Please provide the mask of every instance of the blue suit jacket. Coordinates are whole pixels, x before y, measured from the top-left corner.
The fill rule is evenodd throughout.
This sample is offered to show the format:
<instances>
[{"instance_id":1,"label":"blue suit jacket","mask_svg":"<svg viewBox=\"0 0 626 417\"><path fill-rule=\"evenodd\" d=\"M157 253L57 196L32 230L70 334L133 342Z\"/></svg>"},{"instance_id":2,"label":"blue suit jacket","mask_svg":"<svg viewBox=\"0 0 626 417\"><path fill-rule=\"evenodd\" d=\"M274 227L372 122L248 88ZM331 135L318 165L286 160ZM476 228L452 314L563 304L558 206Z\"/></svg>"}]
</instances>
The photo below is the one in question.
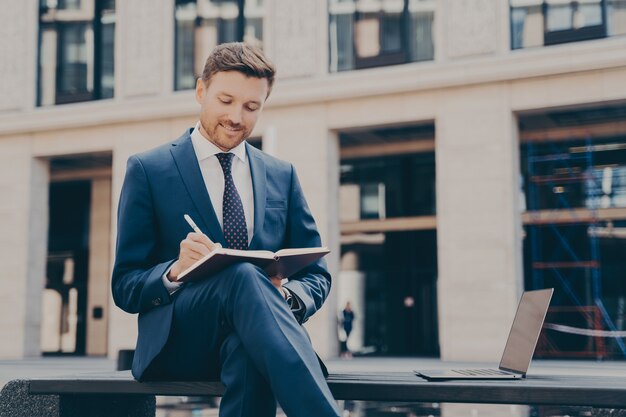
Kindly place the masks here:
<instances>
[{"instance_id":1,"label":"blue suit jacket","mask_svg":"<svg viewBox=\"0 0 626 417\"><path fill-rule=\"evenodd\" d=\"M181 242L191 230L182 215L189 214L212 241L227 245L209 197L191 141L191 128L177 140L129 158L118 210L118 236L112 280L112 293L116 305L130 313L139 313L138 325L139 331L132 373L138 380L166 343L170 330L173 308L172 300L162 281L162 276L178 256ZM274 251L284 248L321 246L321 240L314 221L306 202L293 166L246 144L246 148L251 171L254 196L254 232L249 249ZM285 286L301 300L305 306L303 320L305 321L321 307L330 290L331 280L324 260L320 260L291 277Z\"/></svg>"}]
</instances>

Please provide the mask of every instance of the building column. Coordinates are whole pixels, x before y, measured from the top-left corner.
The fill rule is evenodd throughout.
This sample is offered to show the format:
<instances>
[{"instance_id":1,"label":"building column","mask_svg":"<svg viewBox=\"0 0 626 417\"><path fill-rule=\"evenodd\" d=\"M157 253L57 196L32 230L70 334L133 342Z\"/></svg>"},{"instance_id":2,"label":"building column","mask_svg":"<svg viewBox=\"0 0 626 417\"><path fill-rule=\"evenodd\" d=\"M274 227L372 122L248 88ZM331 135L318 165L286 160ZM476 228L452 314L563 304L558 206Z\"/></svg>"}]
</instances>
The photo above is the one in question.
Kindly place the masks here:
<instances>
[{"instance_id":1,"label":"building column","mask_svg":"<svg viewBox=\"0 0 626 417\"><path fill-rule=\"evenodd\" d=\"M0 359L19 359L25 357L38 355L40 350L39 341L41 306L41 295L45 280L46 251L47 247L47 229L48 167L45 161L32 158L30 153L31 137L24 135L0 139L2 150L0 154L0 189L3 197L0 201L0 255L0 262L4 272L0 277L0 285L3 290L0 294L0 332L12 336L6 337L0 345Z\"/></svg>"},{"instance_id":2,"label":"building column","mask_svg":"<svg viewBox=\"0 0 626 417\"><path fill-rule=\"evenodd\" d=\"M144 96L155 96L167 94L173 91L174 65L172 58L174 45L174 0L135 0L128 2L117 2L116 11L115 98L120 99Z\"/></svg>"},{"instance_id":3,"label":"building column","mask_svg":"<svg viewBox=\"0 0 626 417\"><path fill-rule=\"evenodd\" d=\"M327 49L327 30L319 30L328 26L326 2L303 0L272 0L267 3L267 27L264 27L264 40L266 51L277 67L277 76L282 79L311 77L327 71L328 54Z\"/></svg>"},{"instance_id":4,"label":"building column","mask_svg":"<svg viewBox=\"0 0 626 417\"><path fill-rule=\"evenodd\" d=\"M497 361L502 352L522 288L521 210L519 204L520 183L517 129L514 117L511 112L509 87L505 84L448 90L438 95L436 126L436 147L438 254L439 275L438 285L439 326L441 358L445 360L474 360ZM498 341L486 347L484 340Z\"/></svg>"},{"instance_id":5,"label":"building column","mask_svg":"<svg viewBox=\"0 0 626 417\"><path fill-rule=\"evenodd\" d=\"M110 236L111 224L111 180L107 178L92 179L92 186L90 210L89 257L87 324L86 352L88 356L97 355L102 356L107 354L107 329L109 310L109 303L111 268Z\"/></svg>"},{"instance_id":6,"label":"building column","mask_svg":"<svg viewBox=\"0 0 626 417\"><path fill-rule=\"evenodd\" d=\"M35 107L37 78L37 60L38 7L39 2L31 1L16 2L9 0L0 0L0 48L0 100L0 111L11 111L30 110Z\"/></svg>"},{"instance_id":7,"label":"building column","mask_svg":"<svg viewBox=\"0 0 626 417\"><path fill-rule=\"evenodd\" d=\"M29 186L29 201L28 211L24 214L28 216L28 226L23 230L28 230L27 241L27 271L25 285L24 338L23 357L35 357L41 354L40 340L42 305L42 297L46 282L46 273L48 242L48 232L49 212L48 207L49 185L49 165L47 160L31 158L28 165L30 169Z\"/></svg>"},{"instance_id":8,"label":"building column","mask_svg":"<svg viewBox=\"0 0 626 417\"><path fill-rule=\"evenodd\" d=\"M193 125L195 118L154 121L148 125L142 123L128 124L121 129L115 131L115 139L112 143L113 154L111 171L110 212L110 234L109 238L110 254L110 271L112 271L115 258L115 248L117 240L117 215L120 195L126 172L127 160L131 155L148 150L172 140L181 134L184 129ZM109 306L107 320L107 354L109 358L117 358L119 350L135 349L138 329L137 324L137 315L126 313L115 305L109 288ZM110 289L111 274L109 274L108 285Z\"/></svg>"},{"instance_id":9,"label":"building column","mask_svg":"<svg viewBox=\"0 0 626 417\"><path fill-rule=\"evenodd\" d=\"M267 125L272 134L272 142L271 149L278 158L291 162L295 167L307 201L315 220L322 239L322 245L330 247L331 253L325 257L333 279L331 292L322 309L305 324L314 346L319 355L324 358L338 356L337 305L336 295L338 287L337 281L339 273L340 241L338 209L339 193L339 153L338 136L327 131L325 123L325 110L323 106L304 106L290 110L282 109L280 119L273 120Z\"/></svg>"}]
</instances>

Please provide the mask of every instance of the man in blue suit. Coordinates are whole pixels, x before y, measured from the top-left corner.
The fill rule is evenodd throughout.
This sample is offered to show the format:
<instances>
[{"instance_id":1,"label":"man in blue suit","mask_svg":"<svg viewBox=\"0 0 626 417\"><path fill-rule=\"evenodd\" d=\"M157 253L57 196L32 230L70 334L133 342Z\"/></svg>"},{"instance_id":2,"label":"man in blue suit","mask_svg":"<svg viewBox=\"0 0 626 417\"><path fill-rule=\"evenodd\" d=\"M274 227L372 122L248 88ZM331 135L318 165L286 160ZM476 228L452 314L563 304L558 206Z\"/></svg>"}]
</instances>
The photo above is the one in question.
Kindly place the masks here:
<instances>
[{"instance_id":1,"label":"man in blue suit","mask_svg":"<svg viewBox=\"0 0 626 417\"><path fill-rule=\"evenodd\" d=\"M139 314L139 331L132 371L137 380L160 379L194 380L220 378L226 388L220 407L220 416L275 416L277 399L287 416L338 416L338 410L308 336L301 325L322 306L330 290L331 278L323 260L317 261L289 278L285 284L252 264L240 263L197 281L181 284L175 281L180 273L219 244L231 248L274 251L288 247L320 247L321 240L292 165L267 155L246 143L272 87L275 71L273 65L260 50L241 43L219 45L210 55L196 87L196 98L201 107L199 123L175 141L129 158L118 210L118 236L112 286L115 303L126 312ZM190 214L203 233L191 232L183 214Z\"/></svg>"}]
</instances>

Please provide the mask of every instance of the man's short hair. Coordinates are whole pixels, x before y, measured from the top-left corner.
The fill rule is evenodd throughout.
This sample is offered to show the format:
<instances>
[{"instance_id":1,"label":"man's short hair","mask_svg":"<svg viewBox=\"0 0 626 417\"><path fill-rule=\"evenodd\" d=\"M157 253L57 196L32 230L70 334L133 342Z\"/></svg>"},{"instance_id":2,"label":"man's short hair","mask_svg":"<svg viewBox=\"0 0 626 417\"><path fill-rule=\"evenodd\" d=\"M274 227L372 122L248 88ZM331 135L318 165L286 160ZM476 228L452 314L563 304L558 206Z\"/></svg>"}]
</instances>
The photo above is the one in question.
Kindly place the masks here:
<instances>
[{"instance_id":1,"label":"man's short hair","mask_svg":"<svg viewBox=\"0 0 626 417\"><path fill-rule=\"evenodd\" d=\"M259 48L240 42L232 42L218 45L211 53L208 57L205 63L201 78L206 86L209 85L211 77L218 72L233 71L237 71L249 77L264 78L268 80L268 97L272 88L276 71L274 65L263 53Z\"/></svg>"}]
</instances>

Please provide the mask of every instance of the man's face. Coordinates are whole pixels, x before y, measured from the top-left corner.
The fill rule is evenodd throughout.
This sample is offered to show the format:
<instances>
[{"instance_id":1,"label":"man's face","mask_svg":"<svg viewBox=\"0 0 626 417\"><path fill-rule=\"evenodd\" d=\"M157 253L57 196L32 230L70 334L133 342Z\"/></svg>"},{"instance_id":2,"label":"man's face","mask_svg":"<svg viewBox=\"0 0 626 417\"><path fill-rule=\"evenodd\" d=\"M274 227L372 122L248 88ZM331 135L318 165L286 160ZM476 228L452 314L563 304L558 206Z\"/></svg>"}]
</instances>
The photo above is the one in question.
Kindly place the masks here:
<instances>
[{"instance_id":1,"label":"man's face","mask_svg":"<svg viewBox=\"0 0 626 417\"><path fill-rule=\"evenodd\" d=\"M249 77L237 71L228 71L215 73L211 78L208 87L199 78L196 87L196 99L201 106L200 119L202 135L222 150L227 151L237 146L250 135L256 123L268 93L268 80L263 78Z\"/></svg>"}]
</instances>

